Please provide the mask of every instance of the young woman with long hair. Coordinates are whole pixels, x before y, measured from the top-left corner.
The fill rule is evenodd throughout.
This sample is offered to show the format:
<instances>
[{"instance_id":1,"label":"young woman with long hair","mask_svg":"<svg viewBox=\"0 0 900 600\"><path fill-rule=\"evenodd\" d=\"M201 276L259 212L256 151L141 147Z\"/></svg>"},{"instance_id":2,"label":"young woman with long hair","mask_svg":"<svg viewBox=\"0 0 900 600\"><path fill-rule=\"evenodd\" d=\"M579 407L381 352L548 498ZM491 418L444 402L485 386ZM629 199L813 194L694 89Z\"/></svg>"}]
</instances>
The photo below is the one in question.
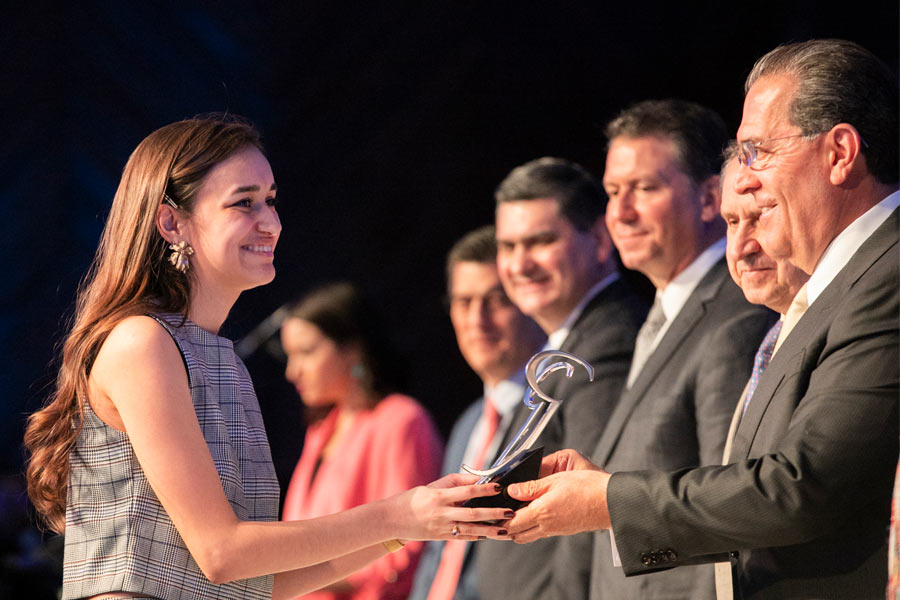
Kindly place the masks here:
<instances>
[{"instance_id":1,"label":"young woman with long hair","mask_svg":"<svg viewBox=\"0 0 900 600\"><path fill-rule=\"evenodd\" d=\"M278 488L258 404L247 373L228 340L216 334L241 291L270 282L274 276L273 254L282 228L274 204L276 184L255 128L240 120L206 116L174 123L154 132L138 145L127 163L91 267L79 291L72 325L64 343L56 388L45 407L30 417L24 441L29 454L26 473L31 501L53 531L65 532L63 598L288 598L338 580L402 545L401 540L502 537L498 528L477 522L504 519L504 509L469 509L457 505L469 498L497 493L493 485L472 486L473 477L454 476L331 516L292 522L277 522Z\"/></svg>"}]
</instances>

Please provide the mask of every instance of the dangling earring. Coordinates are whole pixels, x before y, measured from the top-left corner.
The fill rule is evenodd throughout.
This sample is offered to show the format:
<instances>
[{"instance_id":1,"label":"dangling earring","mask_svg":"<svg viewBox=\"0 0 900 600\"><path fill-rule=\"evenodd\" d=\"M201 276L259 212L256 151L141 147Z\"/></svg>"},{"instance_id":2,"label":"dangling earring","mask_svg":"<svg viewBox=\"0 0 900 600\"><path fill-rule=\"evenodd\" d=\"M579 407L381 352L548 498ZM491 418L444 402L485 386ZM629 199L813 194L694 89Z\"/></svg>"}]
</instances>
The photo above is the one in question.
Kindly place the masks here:
<instances>
[{"instance_id":1,"label":"dangling earring","mask_svg":"<svg viewBox=\"0 0 900 600\"><path fill-rule=\"evenodd\" d=\"M185 273L190 266L189 259L188 257L194 253L193 249L184 240L175 244L170 244L169 249L173 251L168 260L180 272Z\"/></svg>"}]
</instances>

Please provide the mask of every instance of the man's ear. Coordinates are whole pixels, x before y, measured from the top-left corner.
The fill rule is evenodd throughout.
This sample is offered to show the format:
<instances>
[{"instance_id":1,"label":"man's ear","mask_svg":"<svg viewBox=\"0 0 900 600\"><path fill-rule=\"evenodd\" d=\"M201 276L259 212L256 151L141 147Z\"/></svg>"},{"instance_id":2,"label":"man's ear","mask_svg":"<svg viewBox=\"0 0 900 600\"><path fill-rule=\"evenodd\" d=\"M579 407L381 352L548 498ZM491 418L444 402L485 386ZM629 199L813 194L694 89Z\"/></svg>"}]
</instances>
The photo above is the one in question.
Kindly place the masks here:
<instances>
[{"instance_id":1,"label":"man's ear","mask_svg":"<svg viewBox=\"0 0 900 600\"><path fill-rule=\"evenodd\" d=\"M832 185L842 185L847 181L853 171L860 163L864 163L864 157L862 153L862 138L854 126L847 123L839 123L829 131L825 133L824 143L828 154L829 180Z\"/></svg>"},{"instance_id":2,"label":"man's ear","mask_svg":"<svg viewBox=\"0 0 900 600\"><path fill-rule=\"evenodd\" d=\"M720 176L717 174L706 179L700 186L699 194L700 206L700 217L703 222L709 223L721 218L721 185Z\"/></svg>"},{"instance_id":3,"label":"man's ear","mask_svg":"<svg viewBox=\"0 0 900 600\"><path fill-rule=\"evenodd\" d=\"M605 223L605 215L601 215L595 221L590 230L591 235L594 239L597 246L597 259L598 263L604 263L612 256L613 248L612 240Z\"/></svg>"},{"instance_id":4,"label":"man's ear","mask_svg":"<svg viewBox=\"0 0 900 600\"><path fill-rule=\"evenodd\" d=\"M181 223L177 209L165 203L161 203L157 208L156 225L159 232L164 239L171 244L181 241L181 237L183 234Z\"/></svg>"}]
</instances>

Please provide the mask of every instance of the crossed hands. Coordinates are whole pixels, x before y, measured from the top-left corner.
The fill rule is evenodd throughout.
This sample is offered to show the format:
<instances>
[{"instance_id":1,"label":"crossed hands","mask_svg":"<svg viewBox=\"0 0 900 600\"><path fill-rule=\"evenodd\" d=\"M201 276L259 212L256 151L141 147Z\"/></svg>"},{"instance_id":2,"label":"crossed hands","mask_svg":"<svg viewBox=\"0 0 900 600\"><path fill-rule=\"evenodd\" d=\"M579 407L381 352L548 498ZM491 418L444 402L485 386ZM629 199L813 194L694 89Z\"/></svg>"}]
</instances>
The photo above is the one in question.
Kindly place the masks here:
<instances>
[{"instance_id":1,"label":"crossed hands","mask_svg":"<svg viewBox=\"0 0 900 600\"><path fill-rule=\"evenodd\" d=\"M546 537L571 534L610 528L610 521L607 504L607 486L610 475L573 450L562 450L545 457L542 462L539 479L511 485L506 490L511 497L530 503L516 512L514 517L504 524L511 538L517 543L527 543Z\"/></svg>"}]
</instances>

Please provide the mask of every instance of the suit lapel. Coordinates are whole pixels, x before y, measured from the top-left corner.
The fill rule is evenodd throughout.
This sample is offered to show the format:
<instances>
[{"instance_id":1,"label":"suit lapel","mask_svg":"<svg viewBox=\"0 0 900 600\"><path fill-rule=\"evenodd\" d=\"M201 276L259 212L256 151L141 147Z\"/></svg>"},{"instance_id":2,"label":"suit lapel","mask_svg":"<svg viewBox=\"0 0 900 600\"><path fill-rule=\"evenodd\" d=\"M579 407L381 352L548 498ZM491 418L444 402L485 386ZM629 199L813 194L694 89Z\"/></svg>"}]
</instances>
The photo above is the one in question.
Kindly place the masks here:
<instances>
[{"instance_id":1,"label":"suit lapel","mask_svg":"<svg viewBox=\"0 0 900 600\"><path fill-rule=\"evenodd\" d=\"M728 275L724 257L722 257L703 278L692 293L641 370L630 389L625 390L613 413L593 455L595 462L602 466L608 461L622 432L632 413L643 397L681 345L685 337L691 333L699 321L706 315L708 303L714 299L719 291L724 280Z\"/></svg>"},{"instance_id":2,"label":"suit lapel","mask_svg":"<svg viewBox=\"0 0 900 600\"><path fill-rule=\"evenodd\" d=\"M807 345L821 330L830 327L834 310L847 293L865 273L881 256L895 248L898 242L898 208L863 244L847 264L804 314L787 337L762 375L752 400L738 426L731 452L732 460L741 460L747 458L767 408L785 377L794 372L803 361Z\"/></svg>"},{"instance_id":3,"label":"suit lapel","mask_svg":"<svg viewBox=\"0 0 900 600\"><path fill-rule=\"evenodd\" d=\"M585 333L585 319L601 304L612 300L621 295L624 291L625 284L621 279L617 279L604 288L589 301L580 314L573 325L568 335L561 346L560 350L567 352L576 352L580 342Z\"/></svg>"},{"instance_id":4,"label":"suit lapel","mask_svg":"<svg viewBox=\"0 0 900 600\"><path fill-rule=\"evenodd\" d=\"M599 304L609 301L624 293L625 285L621 279L617 279L602 290L586 305L572 327L568 335L561 346L560 350L576 354L579 343L585 333L584 329L586 316L596 309ZM509 429L505 433L501 446L501 452L512 441L526 422L531 411L525 406L523 396L523 403L518 406ZM542 386L546 393L553 398L557 392L557 388L562 382L562 378L555 375L548 385ZM559 411L554 416L555 421L559 419L561 415ZM552 429L554 425L551 421L547 429ZM526 396L530 390L526 387ZM536 444L541 445L540 438Z\"/></svg>"}]
</instances>

